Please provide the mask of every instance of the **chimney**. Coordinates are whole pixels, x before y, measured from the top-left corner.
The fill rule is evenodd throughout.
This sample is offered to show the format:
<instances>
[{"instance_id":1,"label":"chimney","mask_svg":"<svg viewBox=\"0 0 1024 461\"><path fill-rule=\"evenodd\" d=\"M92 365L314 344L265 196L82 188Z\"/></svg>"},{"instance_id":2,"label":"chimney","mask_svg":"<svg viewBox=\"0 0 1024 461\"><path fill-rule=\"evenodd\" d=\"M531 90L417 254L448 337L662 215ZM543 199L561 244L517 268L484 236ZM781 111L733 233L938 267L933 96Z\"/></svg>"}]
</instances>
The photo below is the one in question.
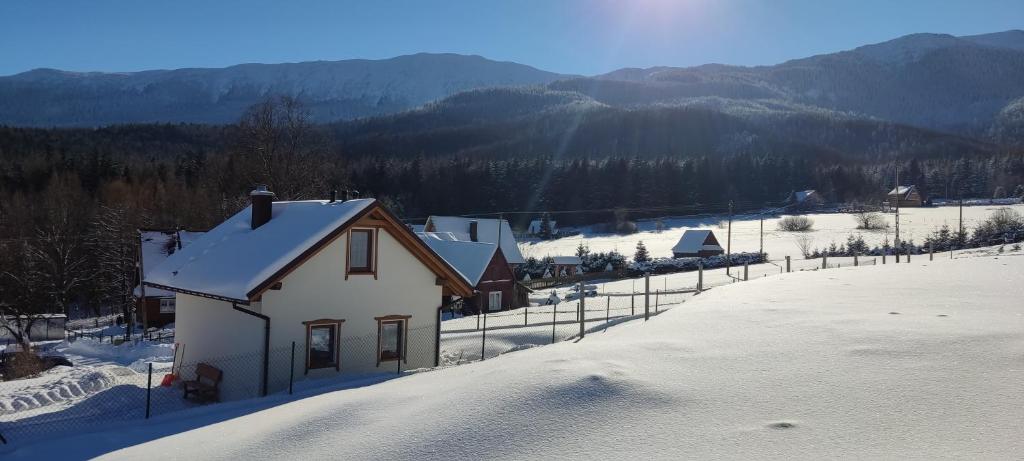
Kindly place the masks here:
<instances>
[{"instance_id":1,"label":"chimney","mask_svg":"<svg viewBox=\"0 0 1024 461\"><path fill-rule=\"evenodd\" d=\"M330 198L329 202L332 203L336 202L337 200L337 190L332 190L330 193Z\"/></svg>"},{"instance_id":2,"label":"chimney","mask_svg":"<svg viewBox=\"0 0 1024 461\"><path fill-rule=\"evenodd\" d=\"M266 185L260 184L250 193L251 203L251 228L255 230L270 220L272 216L272 205L274 194L268 190Z\"/></svg>"},{"instance_id":3,"label":"chimney","mask_svg":"<svg viewBox=\"0 0 1024 461\"><path fill-rule=\"evenodd\" d=\"M478 242L478 221L474 220L469 222L469 230L470 240L474 242Z\"/></svg>"}]
</instances>

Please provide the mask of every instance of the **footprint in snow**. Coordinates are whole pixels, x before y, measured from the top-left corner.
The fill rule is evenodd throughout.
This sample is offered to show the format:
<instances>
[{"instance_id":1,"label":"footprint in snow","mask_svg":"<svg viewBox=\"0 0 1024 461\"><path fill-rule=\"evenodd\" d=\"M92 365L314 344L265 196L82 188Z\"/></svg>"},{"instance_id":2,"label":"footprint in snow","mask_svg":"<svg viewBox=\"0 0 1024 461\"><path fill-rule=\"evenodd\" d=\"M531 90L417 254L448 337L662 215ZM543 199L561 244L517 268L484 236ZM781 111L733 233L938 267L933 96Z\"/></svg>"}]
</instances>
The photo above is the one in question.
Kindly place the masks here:
<instances>
[{"instance_id":1,"label":"footprint in snow","mask_svg":"<svg viewBox=\"0 0 1024 461\"><path fill-rule=\"evenodd\" d=\"M893 311L888 313L891 315L900 315L900 313L895 311Z\"/></svg>"},{"instance_id":2,"label":"footprint in snow","mask_svg":"<svg viewBox=\"0 0 1024 461\"><path fill-rule=\"evenodd\" d=\"M768 428L778 430L791 429L796 427L795 423L787 422L778 422L772 423L767 425Z\"/></svg>"},{"instance_id":3,"label":"footprint in snow","mask_svg":"<svg viewBox=\"0 0 1024 461\"><path fill-rule=\"evenodd\" d=\"M938 314L937 317L948 317L948 315L944 314Z\"/></svg>"}]
</instances>

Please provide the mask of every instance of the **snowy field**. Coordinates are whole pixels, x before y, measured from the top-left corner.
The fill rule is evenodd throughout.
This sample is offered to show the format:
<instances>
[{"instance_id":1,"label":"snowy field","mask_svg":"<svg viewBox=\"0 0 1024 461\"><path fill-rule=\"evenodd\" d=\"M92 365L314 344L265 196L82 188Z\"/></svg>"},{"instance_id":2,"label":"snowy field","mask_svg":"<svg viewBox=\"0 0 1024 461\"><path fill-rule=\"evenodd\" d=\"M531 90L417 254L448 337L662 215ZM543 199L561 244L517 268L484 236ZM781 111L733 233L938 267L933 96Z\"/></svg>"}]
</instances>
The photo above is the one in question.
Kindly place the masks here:
<instances>
[{"instance_id":1,"label":"snowy field","mask_svg":"<svg viewBox=\"0 0 1024 461\"><path fill-rule=\"evenodd\" d=\"M696 218L666 218L662 220L666 227L663 232L655 232L655 221L638 221L641 232L631 235L596 234L584 227L580 235L555 240L519 243L525 257L542 258L546 256L574 255L579 244L583 241L594 253L615 250L632 259L637 242L642 240L652 257L672 257L671 249L678 241L684 230L692 228L711 228L724 248L726 244L726 227L721 225L727 216L713 216ZM890 224L889 230L875 231L857 230L853 215L840 213L818 213L806 215L815 221L813 231L806 233L778 231L777 226L780 216L766 218L764 222L764 250L772 260L784 259L787 255L797 259L802 257L795 241L798 236L806 234L813 239L812 247L824 248L833 242L837 244L845 243L850 234L860 234L870 247L880 246L886 237L892 243L894 236L894 213L884 215ZM902 208L900 214L901 238L921 244L925 237L945 224L955 231L958 225L959 206L945 206L924 208ZM760 215L736 215L732 227L732 249L734 253L759 251ZM976 224L988 218L997 208L1009 208L1024 214L1024 204L1010 205L986 205L964 206L963 211L965 228L970 232Z\"/></svg>"},{"instance_id":2,"label":"snowy field","mask_svg":"<svg viewBox=\"0 0 1024 461\"><path fill-rule=\"evenodd\" d=\"M1024 448L1018 429L1023 419L1024 331L1018 285L1024 281L1024 256L1018 251L997 255L916 261L910 264L798 272L717 287L647 321L631 321L577 341L523 350L494 359L425 373L416 373L370 386L318 395L273 407L259 399L155 418L146 424L26 446L6 455L5 459L78 459L101 455L108 459L321 459L341 456L352 459L712 459L995 459L1017 458Z\"/></svg>"}]
</instances>

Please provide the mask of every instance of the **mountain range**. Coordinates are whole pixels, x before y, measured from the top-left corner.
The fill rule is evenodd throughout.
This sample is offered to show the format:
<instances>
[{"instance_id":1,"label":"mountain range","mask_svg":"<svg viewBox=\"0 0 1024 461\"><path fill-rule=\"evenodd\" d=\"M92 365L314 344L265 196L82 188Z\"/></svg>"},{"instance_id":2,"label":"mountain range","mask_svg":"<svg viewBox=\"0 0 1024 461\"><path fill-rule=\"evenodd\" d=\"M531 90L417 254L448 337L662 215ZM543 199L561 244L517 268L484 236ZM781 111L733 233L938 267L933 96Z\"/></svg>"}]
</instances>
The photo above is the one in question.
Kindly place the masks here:
<instances>
[{"instance_id":1,"label":"mountain range","mask_svg":"<svg viewBox=\"0 0 1024 461\"><path fill-rule=\"evenodd\" d=\"M882 43L765 66L748 67L711 64L693 67L626 68L590 77L556 74L520 64L454 54L419 54L383 60L322 61L286 64L246 64L218 69L159 70L130 73L81 73L42 69L0 78L0 124L23 126L94 126L131 123L180 122L219 124L236 122L245 108L269 96L285 94L301 98L316 121L330 124L348 147L357 150L423 148L424 135L437 143L427 149L488 150L500 144L507 149L559 150L581 130L592 137L584 151L643 149L674 152L673 130L685 122L699 128L679 130L706 140L693 148L748 146L751 139L772 139L788 146L843 141L842 148L877 153L899 146L943 143L968 149L990 149L987 144L1021 145L1024 140L1024 30L961 37L939 34L913 34ZM859 148L853 133L879 141ZM663 129L667 133L651 143L644 132ZM511 129L527 130L530 139L521 139ZM381 132L395 136L380 146Z\"/></svg>"}]
</instances>

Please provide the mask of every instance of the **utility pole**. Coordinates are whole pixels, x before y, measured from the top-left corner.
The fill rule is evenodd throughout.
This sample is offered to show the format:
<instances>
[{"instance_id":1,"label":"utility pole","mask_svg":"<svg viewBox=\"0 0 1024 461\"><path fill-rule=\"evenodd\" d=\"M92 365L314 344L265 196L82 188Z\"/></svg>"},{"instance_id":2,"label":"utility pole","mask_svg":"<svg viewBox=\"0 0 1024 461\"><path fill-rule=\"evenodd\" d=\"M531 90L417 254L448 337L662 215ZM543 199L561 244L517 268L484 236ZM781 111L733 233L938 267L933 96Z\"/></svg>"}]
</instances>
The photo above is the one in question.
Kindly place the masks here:
<instances>
[{"instance_id":1,"label":"utility pole","mask_svg":"<svg viewBox=\"0 0 1024 461\"><path fill-rule=\"evenodd\" d=\"M959 232L957 237L957 241L958 245L962 244L962 240L964 235L963 218L963 209L962 188L959 193Z\"/></svg>"},{"instance_id":2,"label":"utility pole","mask_svg":"<svg viewBox=\"0 0 1024 461\"><path fill-rule=\"evenodd\" d=\"M763 243L763 232L764 218L762 214L760 221L760 239L759 254L760 254L762 258L764 258Z\"/></svg>"},{"instance_id":3,"label":"utility pole","mask_svg":"<svg viewBox=\"0 0 1024 461\"><path fill-rule=\"evenodd\" d=\"M899 172L899 165L897 162L895 169L895 183L896 181L895 190L896 203L895 226L895 233L894 248L896 248L898 253L899 244L900 240L899 235L899 225L900 227L899 218L900 193Z\"/></svg>"},{"instance_id":4,"label":"utility pole","mask_svg":"<svg viewBox=\"0 0 1024 461\"><path fill-rule=\"evenodd\" d=\"M729 202L729 216L728 220L727 243L727 275L731 275L731 227L733 216L733 202L731 199Z\"/></svg>"}]
</instances>

